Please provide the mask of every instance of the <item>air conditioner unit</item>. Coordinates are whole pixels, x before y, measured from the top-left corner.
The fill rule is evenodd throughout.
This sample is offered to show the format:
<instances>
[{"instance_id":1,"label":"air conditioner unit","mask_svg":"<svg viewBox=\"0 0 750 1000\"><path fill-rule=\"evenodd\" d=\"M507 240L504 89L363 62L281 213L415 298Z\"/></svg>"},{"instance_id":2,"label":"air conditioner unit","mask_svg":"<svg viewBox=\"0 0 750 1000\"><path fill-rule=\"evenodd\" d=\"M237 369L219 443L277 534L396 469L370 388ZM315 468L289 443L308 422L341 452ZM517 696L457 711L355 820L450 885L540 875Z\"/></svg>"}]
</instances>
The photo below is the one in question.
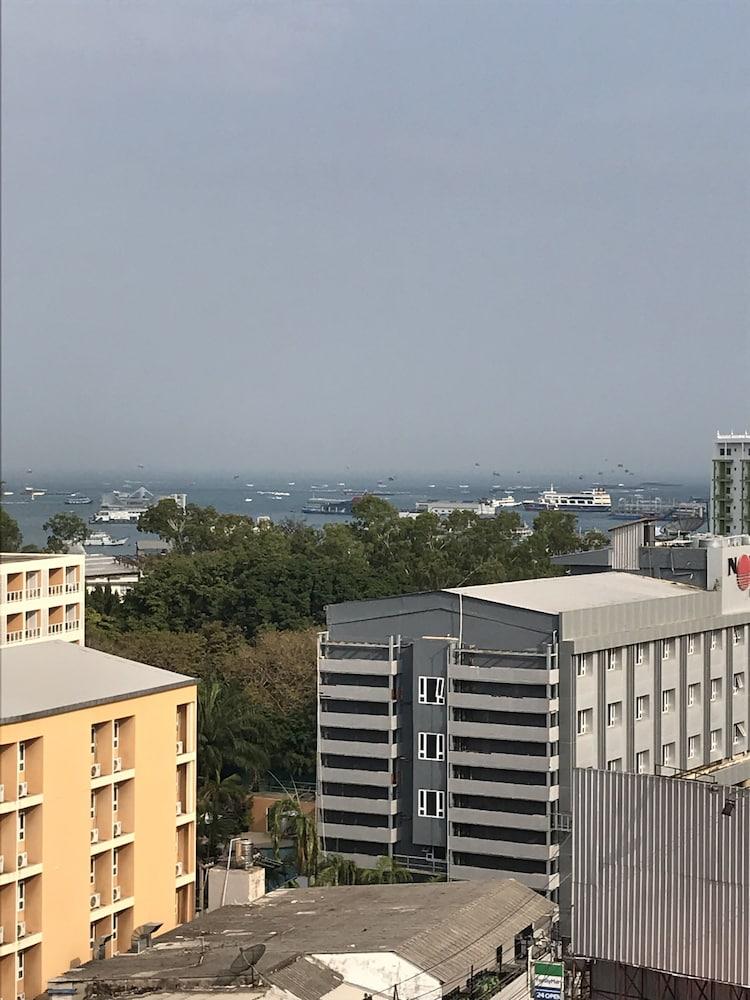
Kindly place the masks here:
<instances>
[{"instance_id":1,"label":"air conditioner unit","mask_svg":"<svg viewBox=\"0 0 750 1000\"><path fill-rule=\"evenodd\" d=\"M101 776L101 763L96 763L91 765L91 778L97 778Z\"/></svg>"},{"instance_id":2,"label":"air conditioner unit","mask_svg":"<svg viewBox=\"0 0 750 1000\"><path fill-rule=\"evenodd\" d=\"M122 758L118 757L113 758L113 766L112 768L113 772L120 772L122 769Z\"/></svg>"},{"instance_id":3,"label":"air conditioner unit","mask_svg":"<svg viewBox=\"0 0 750 1000\"><path fill-rule=\"evenodd\" d=\"M113 902L118 902L121 898L121 888L118 884L118 886L113 886L112 894Z\"/></svg>"},{"instance_id":4,"label":"air conditioner unit","mask_svg":"<svg viewBox=\"0 0 750 1000\"><path fill-rule=\"evenodd\" d=\"M183 874L183 865L182 861L177 861L175 867L175 871L176 877L181 877Z\"/></svg>"},{"instance_id":5,"label":"air conditioner unit","mask_svg":"<svg viewBox=\"0 0 750 1000\"><path fill-rule=\"evenodd\" d=\"M90 839L91 844L95 844L99 842L99 832L98 828L93 828L90 832L91 841Z\"/></svg>"},{"instance_id":6,"label":"air conditioner unit","mask_svg":"<svg viewBox=\"0 0 750 1000\"><path fill-rule=\"evenodd\" d=\"M98 909L101 905L101 897L100 893L92 893L90 896L90 909Z\"/></svg>"},{"instance_id":7,"label":"air conditioner unit","mask_svg":"<svg viewBox=\"0 0 750 1000\"><path fill-rule=\"evenodd\" d=\"M26 921L19 921L16 926L16 938L20 940L26 936Z\"/></svg>"},{"instance_id":8,"label":"air conditioner unit","mask_svg":"<svg viewBox=\"0 0 750 1000\"><path fill-rule=\"evenodd\" d=\"M178 801L176 804L176 815L178 816L182 815L183 811L183 806L182 802Z\"/></svg>"},{"instance_id":9,"label":"air conditioner unit","mask_svg":"<svg viewBox=\"0 0 750 1000\"><path fill-rule=\"evenodd\" d=\"M176 743L176 755L180 755L184 753L184 744L182 740L178 740Z\"/></svg>"},{"instance_id":10,"label":"air conditioner unit","mask_svg":"<svg viewBox=\"0 0 750 1000\"><path fill-rule=\"evenodd\" d=\"M4 784L0 784L0 803L4 802L5 798L5 793Z\"/></svg>"},{"instance_id":11,"label":"air conditioner unit","mask_svg":"<svg viewBox=\"0 0 750 1000\"><path fill-rule=\"evenodd\" d=\"M25 781L18 783L18 798L25 798L28 794L28 783Z\"/></svg>"},{"instance_id":12,"label":"air conditioner unit","mask_svg":"<svg viewBox=\"0 0 750 1000\"><path fill-rule=\"evenodd\" d=\"M21 869L27 867L28 863L28 856L27 852L22 852L17 855L17 869Z\"/></svg>"},{"instance_id":13,"label":"air conditioner unit","mask_svg":"<svg viewBox=\"0 0 750 1000\"><path fill-rule=\"evenodd\" d=\"M112 834L114 838L122 836L122 821L114 821L113 824L113 829Z\"/></svg>"}]
</instances>

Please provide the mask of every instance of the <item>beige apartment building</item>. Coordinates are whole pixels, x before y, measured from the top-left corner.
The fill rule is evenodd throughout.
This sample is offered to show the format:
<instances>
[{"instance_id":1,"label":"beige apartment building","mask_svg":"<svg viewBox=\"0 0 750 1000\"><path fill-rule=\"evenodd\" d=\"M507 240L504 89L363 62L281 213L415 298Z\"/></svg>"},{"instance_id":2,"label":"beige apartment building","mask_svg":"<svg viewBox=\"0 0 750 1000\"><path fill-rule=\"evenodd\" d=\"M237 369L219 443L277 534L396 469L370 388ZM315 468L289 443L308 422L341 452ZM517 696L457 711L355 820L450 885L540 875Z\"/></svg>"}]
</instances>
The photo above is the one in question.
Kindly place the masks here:
<instances>
[{"instance_id":1,"label":"beige apartment building","mask_svg":"<svg viewBox=\"0 0 750 1000\"><path fill-rule=\"evenodd\" d=\"M72 554L2 553L0 557L0 646L43 642L53 638L84 645L85 556Z\"/></svg>"},{"instance_id":2,"label":"beige apartment building","mask_svg":"<svg viewBox=\"0 0 750 1000\"><path fill-rule=\"evenodd\" d=\"M55 639L4 648L0 654L0 996L5 1000L31 1000L44 990L49 979L93 957L112 957L192 918L194 912L196 739L196 684L195 679ZM65 582L71 568L82 574L82 562L64 557L35 566L41 580L31 588L27 563L4 563L3 595L20 590L16 574L23 574L23 588L43 592L60 568Z\"/></svg>"}]
</instances>

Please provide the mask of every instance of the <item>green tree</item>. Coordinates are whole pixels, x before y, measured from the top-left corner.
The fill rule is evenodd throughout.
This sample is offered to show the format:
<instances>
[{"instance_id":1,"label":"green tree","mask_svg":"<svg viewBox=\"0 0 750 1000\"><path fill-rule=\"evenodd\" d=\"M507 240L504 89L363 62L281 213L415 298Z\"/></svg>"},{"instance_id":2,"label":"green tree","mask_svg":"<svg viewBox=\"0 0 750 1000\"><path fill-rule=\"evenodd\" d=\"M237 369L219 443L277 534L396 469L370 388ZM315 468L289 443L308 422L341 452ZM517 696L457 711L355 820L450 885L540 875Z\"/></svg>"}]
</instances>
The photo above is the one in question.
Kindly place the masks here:
<instances>
[{"instance_id":1,"label":"green tree","mask_svg":"<svg viewBox=\"0 0 750 1000\"><path fill-rule=\"evenodd\" d=\"M357 878L359 884L387 884L408 883L414 881L411 873L399 862L390 857L382 856L377 859L376 865L371 869L360 869Z\"/></svg>"},{"instance_id":2,"label":"green tree","mask_svg":"<svg viewBox=\"0 0 750 1000\"><path fill-rule=\"evenodd\" d=\"M0 505L0 551L9 552L17 552L21 551L23 540L21 531L15 519L10 516L4 508Z\"/></svg>"},{"instance_id":3,"label":"green tree","mask_svg":"<svg viewBox=\"0 0 750 1000\"><path fill-rule=\"evenodd\" d=\"M48 532L47 541L47 551L55 553L66 552L70 546L82 543L88 537L89 531L85 522L78 515L67 513L57 513L44 523L43 529Z\"/></svg>"},{"instance_id":4,"label":"green tree","mask_svg":"<svg viewBox=\"0 0 750 1000\"><path fill-rule=\"evenodd\" d=\"M297 868L300 874L312 878L316 876L320 857L318 836L314 814L305 811L299 799L290 796L275 803L268 811L268 830L271 836L275 857L280 860L280 841L285 838L293 838L295 846Z\"/></svg>"},{"instance_id":5,"label":"green tree","mask_svg":"<svg viewBox=\"0 0 750 1000\"><path fill-rule=\"evenodd\" d=\"M315 879L316 886L334 886L358 884L358 877L361 871L357 866L355 862L338 854L327 854L319 865L318 873Z\"/></svg>"}]
</instances>

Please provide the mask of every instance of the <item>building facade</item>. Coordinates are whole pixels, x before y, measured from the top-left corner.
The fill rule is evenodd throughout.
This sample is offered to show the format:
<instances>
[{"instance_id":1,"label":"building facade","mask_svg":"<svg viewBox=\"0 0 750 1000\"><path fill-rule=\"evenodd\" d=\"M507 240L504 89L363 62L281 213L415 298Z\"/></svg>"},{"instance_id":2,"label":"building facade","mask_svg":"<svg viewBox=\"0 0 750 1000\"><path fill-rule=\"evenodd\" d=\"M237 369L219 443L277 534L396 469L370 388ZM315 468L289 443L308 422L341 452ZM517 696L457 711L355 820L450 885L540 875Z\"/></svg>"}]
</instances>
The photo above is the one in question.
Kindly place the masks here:
<instances>
[{"instance_id":1,"label":"building facade","mask_svg":"<svg viewBox=\"0 0 750 1000\"><path fill-rule=\"evenodd\" d=\"M164 932L192 918L194 910L195 848L196 687L194 679L60 641L3 649L0 665L0 995L6 1000L38 996L49 979L67 970L73 964L128 951L145 929Z\"/></svg>"},{"instance_id":2,"label":"building facade","mask_svg":"<svg viewBox=\"0 0 750 1000\"><path fill-rule=\"evenodd\" d=\"M85 557L81 555L53 555L30 553L2 553L0 557L0 646L42 642L52 639L60 639L80 645L84 644L85 617L84 612Z\"/></svg>"},{"instance_id":3,"label":"building facade","mask_svg":"<svg viewBox=\"0 0 750 1000\"><path fill-rule=\"evenodd\" d=\"M720 535L750 534L750 433L742 434L717 434L714 450L711 487L710 516L711 531Z\"/></svg>"},{"instance_id":4,"label":"building facade","mask_svg":"<svg viewBox=\"0 0 750 1000\"><path fill-rule=\"evenodd\" d=\"M560 902L561 867L568 865L572 770L578 766L646 773L674 773L743 755L748 750L750 590L732 567L750 565L750 547L728 538L706 550L712 572L709 590L625 572L505 583L331 606L319 650L319 827L324 848L371 866L379 855L394 856L414 870L445 872L449 879L512 877Z\"/></svg>"}]
</instances>

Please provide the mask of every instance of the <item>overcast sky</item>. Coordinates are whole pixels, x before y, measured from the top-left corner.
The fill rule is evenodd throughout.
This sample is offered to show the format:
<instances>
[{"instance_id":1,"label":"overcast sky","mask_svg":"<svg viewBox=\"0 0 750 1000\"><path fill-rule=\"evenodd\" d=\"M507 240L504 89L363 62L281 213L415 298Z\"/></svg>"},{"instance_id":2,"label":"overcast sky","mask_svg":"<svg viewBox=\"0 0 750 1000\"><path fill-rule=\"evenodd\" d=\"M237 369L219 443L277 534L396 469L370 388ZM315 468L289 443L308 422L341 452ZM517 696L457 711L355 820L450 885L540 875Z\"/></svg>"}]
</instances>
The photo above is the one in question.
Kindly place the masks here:
<instances>
[{"instance_id":1,"label":"overcast sky","mask_svg":"<svg viewBox=\"0 0 750 1000\"><path fill-rule=\"evenodd\" d=\"M714 431L750 425L750 3L739 2L468 2L283 2L5 0L3 7L3 459L5 466L76 470L144 464L166 470L387 468L396 471L473 466L598 469L604 456L642 472L705 472Z\"/></svg>"}]
</instances>

